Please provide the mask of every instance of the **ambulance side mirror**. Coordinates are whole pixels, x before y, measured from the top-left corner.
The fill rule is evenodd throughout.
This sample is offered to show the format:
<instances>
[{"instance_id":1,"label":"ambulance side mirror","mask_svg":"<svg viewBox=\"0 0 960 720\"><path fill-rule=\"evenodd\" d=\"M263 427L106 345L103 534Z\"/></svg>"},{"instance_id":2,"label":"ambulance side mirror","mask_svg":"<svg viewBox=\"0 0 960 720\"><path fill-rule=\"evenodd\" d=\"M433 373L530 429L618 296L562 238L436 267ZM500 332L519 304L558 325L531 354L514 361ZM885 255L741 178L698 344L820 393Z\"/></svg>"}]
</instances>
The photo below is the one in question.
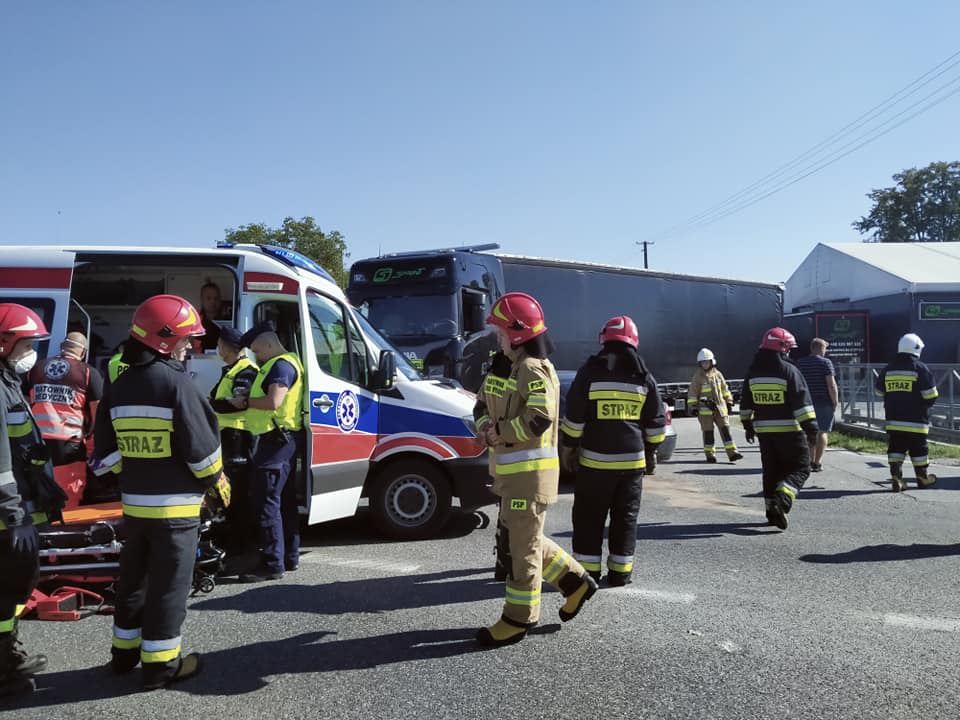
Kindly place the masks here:
<instances>
[{"instance_id":1,"label":"ambulance side mirror","mask_svg":"<svg viewBox=\"0 0 960 720\"><path fill-rule=\"evenodd\" d=\"M396 374L396 359L393 350L381 350L377 368L372 375L372 385L371 389L374 391L381 391L393 388Z\"/></svg>"}]
</instances>

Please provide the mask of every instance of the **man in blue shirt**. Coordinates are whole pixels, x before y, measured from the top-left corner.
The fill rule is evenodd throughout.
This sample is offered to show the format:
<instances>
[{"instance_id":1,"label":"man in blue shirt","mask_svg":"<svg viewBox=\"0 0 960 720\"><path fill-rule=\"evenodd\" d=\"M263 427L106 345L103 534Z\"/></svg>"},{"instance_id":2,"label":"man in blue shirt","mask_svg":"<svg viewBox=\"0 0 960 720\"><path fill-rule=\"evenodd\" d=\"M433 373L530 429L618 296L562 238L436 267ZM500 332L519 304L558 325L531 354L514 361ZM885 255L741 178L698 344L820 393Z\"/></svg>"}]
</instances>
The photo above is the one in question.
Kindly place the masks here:
<instances>
[{"instance_id":1,"label":"man in blue shirt","mask_svg":"<svg viewBox=\"0 0 960 720\"><path fill-rule=\"evenodd\" d=\"M819 431L815 448L812 448L811 471L818 472L822 470L822 459L828 444L828 434L832 429L836 408L838 404L838 390L833 363L824 356L828 343L820 338L813 338L810 347L810 355L800 358L797 363L809 388L816 414Z\"/></svg>"}]
</instances>

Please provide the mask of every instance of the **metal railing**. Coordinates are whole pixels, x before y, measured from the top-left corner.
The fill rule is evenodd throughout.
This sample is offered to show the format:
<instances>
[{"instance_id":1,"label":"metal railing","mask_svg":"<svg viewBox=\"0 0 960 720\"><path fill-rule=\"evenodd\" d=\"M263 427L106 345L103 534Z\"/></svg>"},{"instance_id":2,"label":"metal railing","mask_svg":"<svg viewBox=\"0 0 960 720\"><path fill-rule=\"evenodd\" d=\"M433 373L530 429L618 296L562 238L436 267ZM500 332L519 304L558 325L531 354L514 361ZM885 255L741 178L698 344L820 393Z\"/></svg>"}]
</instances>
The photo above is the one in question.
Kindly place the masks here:
<instances>
[{"instance_id":1,"label":"metal railing","mask_svg":"<svg viewBox=\"0 0 960 720\"><path fill-rule=\"evenodd\" d=\"M875 384L880 372L886 365L880 364L849 364L836 366L840 400L840 415L843 422L883 430L885 423L883 398L876 395ZM960 444L960 364L931 364L927 365L933 374L940 394L931 410L931 439Z\"/></svg>"}]
</instances>

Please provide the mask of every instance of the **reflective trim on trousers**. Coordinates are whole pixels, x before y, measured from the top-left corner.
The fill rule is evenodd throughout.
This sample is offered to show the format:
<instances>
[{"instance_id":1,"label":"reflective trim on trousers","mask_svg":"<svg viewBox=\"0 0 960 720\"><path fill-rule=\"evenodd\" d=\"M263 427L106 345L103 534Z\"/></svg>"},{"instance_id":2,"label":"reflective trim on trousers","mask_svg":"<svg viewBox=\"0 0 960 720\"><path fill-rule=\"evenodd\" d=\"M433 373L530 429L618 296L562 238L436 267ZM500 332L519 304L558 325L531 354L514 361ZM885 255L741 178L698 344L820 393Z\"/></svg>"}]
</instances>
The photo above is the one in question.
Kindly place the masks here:
<instances>
[{"instance_id":1,"label":"reflective trim on trousers","mask_svg":"<svg viewBox=\"0 0 960 720\"><path fill-rule=\"evenodd\" d=\"M174 638L159 640L151 640L143 639L141 646L141 661L144 663L165 663L173 660L180 655L182 636L178 636Z\"/></svg>"},{"instance_id":2,"label":"reflective trim on trousers","mask_svg":"<svg viewBox=\"0 0 960 720\"><path fill-rule=\"evenodd\" d=\"M541 593L540 589L526 590L512 587L507 583L505 591L505 602L509 604L527 606L534 606L539 604L541 599L540 597Z\"/></svg>"},{"instance_id":3,"label":"reflective trim on trousers","mask_svg":"<svg viewBox=\"0 0 960 720\"><path fill-rule=\"evenodd\" d=\"M612 554L608 556L607 565L609 570L621 573L628 573L632 572L633 566L633 556L622 556Z\"/></svg>"},{"instance_id":4,"label":"reflective trim on trousers","mask_svg":"<svg viewBox=\"0 0 960 720\"><path fill-rule=\"evenodd\" d=\"M899 421L887 421L885 427L888 432L893 431L914 433L915 434L929 434L930 425L926 423L922 423Z\"/></svg>"},{"instance_id":5,"label":"reflective trim on trousers","mask_svg":"<svg viewBox=\"0 0 960 720\"><path fill-rule=\"evenodd\" d=\"M602 568L602 556L598 555L586 555L578 553L574 553L574 557L588 572L600 572Z\"/></svg>"},{"instance_id":6,"label":"reflective trim on trousers","mask_svg":"<svg viewBox=\"0 0 960 720\"><path fill-rule=\"evenodd\" d=\"M797 488L786 482L782 480L777 487L777 491L785 494L790 497L791 500L795 500L798 492Z\"/></svg>"},{"instance_id":7,"label":"reflective trim on trousers","mask_svg":"<svg viewBox=\"0 0 960 720\"><path fill-rule=\"evenodd\" d=\"M542 578L547 582L555 585L557 580L561 577L568 567L570 559L570 555L561 549L543 571Z\"/></svg>"},{"instance_id":8,"label":"reflective trim on trousers","mask_svg":"<svg viewBox=\"0 0 960 720\"><path fill-rule=\"evenodd\" d=\"M113 627L113 637L112 644L115 648L123 650L139 648L141 644L141 628L129 629L121 628L115 625Z\"/></svg>"}]
</instances>

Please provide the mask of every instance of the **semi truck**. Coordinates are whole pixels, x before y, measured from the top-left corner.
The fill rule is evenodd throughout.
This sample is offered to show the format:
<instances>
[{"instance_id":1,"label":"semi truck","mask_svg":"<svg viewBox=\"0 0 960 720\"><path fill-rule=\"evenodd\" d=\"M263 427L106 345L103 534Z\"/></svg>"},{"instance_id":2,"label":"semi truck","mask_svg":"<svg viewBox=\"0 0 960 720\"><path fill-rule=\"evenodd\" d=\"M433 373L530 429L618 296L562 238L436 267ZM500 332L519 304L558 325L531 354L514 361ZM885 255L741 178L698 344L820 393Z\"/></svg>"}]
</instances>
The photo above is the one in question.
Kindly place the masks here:
<instances>
[{"instance_id":1,"label":"semi truck","mask_svg":"<svg viewBox=\"0 0 960 720\"><path fill-rule=\"evenodd\" d=\"M488 367L490 355L496 350L496 337L483 321L493 303L505 292L526 291L541 303L556 350L551 359L558 370L576 370L598 347L598 331L609 317L627 313L639 324L640 351L661 387L662 395L683 412L687 386L696 368L696 355L701 346L713 349L726 376L742 378L765 330L782 322L783 290L781 285L653 271L634 268L494 253L495 244L382 255L353 263L347 293L350 302L416 366L428 376L455 378L471 391L476 389Z\"/></svg>"}]
</instances>

